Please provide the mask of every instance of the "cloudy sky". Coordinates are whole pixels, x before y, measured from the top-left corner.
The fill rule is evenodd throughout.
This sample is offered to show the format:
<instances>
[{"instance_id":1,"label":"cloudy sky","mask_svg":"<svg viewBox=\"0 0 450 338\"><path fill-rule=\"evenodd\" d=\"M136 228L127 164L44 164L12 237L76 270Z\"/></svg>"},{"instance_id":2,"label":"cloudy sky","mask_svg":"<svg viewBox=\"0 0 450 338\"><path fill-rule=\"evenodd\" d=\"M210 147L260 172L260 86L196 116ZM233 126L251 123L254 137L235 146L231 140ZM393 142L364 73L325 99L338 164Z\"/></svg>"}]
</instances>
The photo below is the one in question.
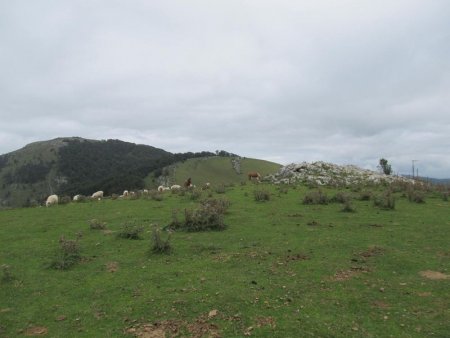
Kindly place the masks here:
<instances>
[{"instance_id":1,"label":"cloudy sky","mask_svg":"<svg viewBox=\"0 0 450 338\"><path fill-rule=\"evenodd\" d=\"M283 164L294 162L321 160L375 169L381 156L389 160L395 172L409 174L414 159L421 175L450 178L450 1L446 0L247 0L178 0L113 0L35 1L0 1L0 154L15 150L30 142L64 136L77 136L95 139L117 139L154 146L173 152L197 151L222 149L245 156L270 160Z\"/></svg>"}]
</instances>

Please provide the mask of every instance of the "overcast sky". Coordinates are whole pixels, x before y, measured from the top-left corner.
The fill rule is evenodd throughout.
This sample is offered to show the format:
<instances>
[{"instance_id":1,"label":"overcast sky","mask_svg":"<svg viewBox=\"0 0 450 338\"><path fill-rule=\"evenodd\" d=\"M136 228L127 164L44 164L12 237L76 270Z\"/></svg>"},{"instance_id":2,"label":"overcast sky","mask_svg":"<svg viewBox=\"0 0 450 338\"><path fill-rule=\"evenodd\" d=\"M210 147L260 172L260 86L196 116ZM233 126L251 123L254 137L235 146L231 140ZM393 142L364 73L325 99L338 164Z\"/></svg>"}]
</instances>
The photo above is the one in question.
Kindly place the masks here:
<instances>
[{"instance_id":1,"label":"overcast sky","mask_svg":"<svg viewBox=\"0 0 450 338\"><path fill-rule=\"evenodd\" d=\"M294 162L322 160L339 164L354 164L374 170L382 156L389 161L395 172L410 174L413 159L421 176L450 177L450 0L299 0L203 1L140 0L0 1L0 154L15 150L31 142L65 136L77 136L95 139L116 139L155 146L173 152L226 150L243 156L270 160L283 164Z\"/></svg>"}]
</instances>

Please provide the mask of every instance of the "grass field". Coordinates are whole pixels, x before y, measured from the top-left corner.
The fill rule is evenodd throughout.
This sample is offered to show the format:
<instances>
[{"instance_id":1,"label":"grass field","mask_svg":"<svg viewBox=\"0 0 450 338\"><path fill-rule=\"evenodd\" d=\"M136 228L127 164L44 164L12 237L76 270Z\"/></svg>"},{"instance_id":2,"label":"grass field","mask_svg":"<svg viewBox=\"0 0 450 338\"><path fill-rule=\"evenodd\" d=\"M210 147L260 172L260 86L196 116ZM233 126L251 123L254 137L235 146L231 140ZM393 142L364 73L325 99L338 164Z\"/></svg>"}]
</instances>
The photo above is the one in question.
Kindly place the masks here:
<instances>
[{"instance_id":1,"label":"grass field","mask_svg":"<svg viewBox=\"0 0 450 338\"><path fill-rule=\"evenodd\" d=\"M263 176L277 172L280 169L281 165L271 162L262 160L247 158L239 158L239 172L234 169L231 161L235 158L227 157L221 157L196 158L190 159L183 162L179 162L172 168L170 176L171 184L177 184L182 185L190 176L193 183L199 187L208 182L215 185L222 184L239 184L240 182L248 180L247 173L253 171L257 171ZM150 182L152 177L148 177L146 182Z\"/></svg>"},{"instance_id":2,"label":"grass field","mask_svg":"<svg viewBox=\"0 0 450 338\"><path fill-rule=\"evenodd\" d=\"M193 199L190 194L165 194L162 201L148 199L126 200L107 200L49 207L0 211L0 337L13 337L44 334L53 337L247 337L450 337L450 203L434 193L428 193L424 203L413 203L397 192L394 211L375 208L372 201L357 200L358 193L345 190L354 197L352 201L355 212L343 212L341 203L304 205L302 201L311 190L305 187L281 187L248 183L227 188L225 193L202 191L200 199ZM173 249L171 254L151 254L151 224L167 225L172 219L172 211L196 207L209 193L215 198L226 198L232 203L225 216L226 229L222 231L173 233L170 242ZM60 235L73 240L79 231L82 260L67 271L47 268L57 250ZM141 240L118 239L116 235L126 221L145 226ZM106 223L108 230L91 230L87 221L94 218ZM270 200L263 202L255 201L254 190L269 192ZM323 189L331 198L337 190Z\"/></svg>"}]
</instances>

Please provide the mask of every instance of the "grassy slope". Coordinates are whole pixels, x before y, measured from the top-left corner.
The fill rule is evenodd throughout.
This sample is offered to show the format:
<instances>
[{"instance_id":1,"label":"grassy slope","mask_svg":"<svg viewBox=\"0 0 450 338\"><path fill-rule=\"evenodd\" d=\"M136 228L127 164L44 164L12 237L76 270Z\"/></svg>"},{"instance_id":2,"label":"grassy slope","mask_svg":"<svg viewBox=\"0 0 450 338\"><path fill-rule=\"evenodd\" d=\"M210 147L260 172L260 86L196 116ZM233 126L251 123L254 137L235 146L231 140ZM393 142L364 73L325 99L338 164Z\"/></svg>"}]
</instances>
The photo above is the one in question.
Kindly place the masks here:
<instances>
[{"instance_id":1,"label":"grassy slope","mask_svg":"<svg viewBox=\"0 0 450 338\"><path fill-rule=\"evenodd\" d=\"M182 185L185 180L191 176L193 184L200 186L207 182L214 184L222 184L239 183L248 179L246 175L250 171L259 171L263 176L267 174L276 172L280 167L280 165L272 162L257 159L243 158L240 160L241 166L240 175L234 170L231 162L231 158L227 157L214 157L208 158L190 159L182 163L178 163L171 178L172 183Z\"/></svg>"},{"instance_id":2,"label":"grassy slope","mask_svg":"<svg viewBox=\"0 0 450 338\"><path fill-rule=\"evenodd\" d=\"M254 337L302 337L306 336L363 337L387 336L402 337L445 337L450 331L449 280L428 280L419 275L420 271L431 270L449 273L448 216L449 203L429 196L426 204L413 204L399 197L395 211L375 210L371 202L355 201L356 213L342 213L340 204L304 205L300 202L308 190L304 188L290 189L286 194L278 192L275 186L258 185L271 192L271 200L264 203L255 202L253 196L254 184L227 189L226 195L216 195L232 200L232 205L225 220L229 227L224 232L192 233L175 233L172 238L174 253L169 256L148 255L150 223L167 224L171 218L171 210L197 205L187 196L166 194L164 200L104 201L53 207L0 211L0 264L8 264L16 280L0 284L0 334L11 337L31 326L46 326L51 337L122 337L125 328L137 323L152 323L169 319L180 319L191 323L214 308L220 315L208 321L216 324L224 337L243 337L246 329L251 326ZM78 231L83 231L82 245L84 262L67 271L56 271L43 268L56 248L60 234L71 238ZM88 229L86 219L97 218L107 222L109 230L117 231L123 221L134 220L147 226L143 241L118 240L114 235ZM357 273L350 279L335 281L335 273L350 270ZM359 254L374 246L384 250L381 254L365 257ZM107 272L107 262L117 262L117 272ZM273 318L276 328L260 324L269 317ZM298 254L309 256L306 260L295 259ZM316 221L319 225L309 226L310 221Z\"/></svg>"}]
</instances>

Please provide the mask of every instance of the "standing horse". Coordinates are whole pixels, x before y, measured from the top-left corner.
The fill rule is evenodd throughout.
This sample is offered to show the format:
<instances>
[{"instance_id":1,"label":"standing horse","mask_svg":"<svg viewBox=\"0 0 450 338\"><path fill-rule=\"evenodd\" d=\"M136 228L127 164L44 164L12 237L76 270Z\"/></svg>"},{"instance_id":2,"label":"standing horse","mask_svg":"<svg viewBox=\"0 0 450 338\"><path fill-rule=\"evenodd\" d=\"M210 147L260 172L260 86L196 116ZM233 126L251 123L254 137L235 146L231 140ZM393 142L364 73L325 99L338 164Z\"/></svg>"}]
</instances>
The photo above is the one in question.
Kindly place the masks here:
<instances>
[{"instance_id":1,"label":"standing horse","mask_svg":"<svg viewBox=\"0 0 450 338\"><path fill-rule=\"evenodd\" d=\"M188 188L192 186L191 178L188 178L187 181L184 182L184 187Z\"/></svg>"},{"instance_id":2,"label":"standing horse","mask_svg":"<svg viewBox=\"0 0 450 338\"><path fill-rule=\"evenodd\" d=\"M254 172L249 172L248 175L248 179L251 180L254 178L255 179L258 181L260 180L261 176L259 172L253 171Z\"/></svg>"}]
</instances>

